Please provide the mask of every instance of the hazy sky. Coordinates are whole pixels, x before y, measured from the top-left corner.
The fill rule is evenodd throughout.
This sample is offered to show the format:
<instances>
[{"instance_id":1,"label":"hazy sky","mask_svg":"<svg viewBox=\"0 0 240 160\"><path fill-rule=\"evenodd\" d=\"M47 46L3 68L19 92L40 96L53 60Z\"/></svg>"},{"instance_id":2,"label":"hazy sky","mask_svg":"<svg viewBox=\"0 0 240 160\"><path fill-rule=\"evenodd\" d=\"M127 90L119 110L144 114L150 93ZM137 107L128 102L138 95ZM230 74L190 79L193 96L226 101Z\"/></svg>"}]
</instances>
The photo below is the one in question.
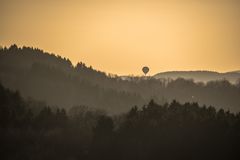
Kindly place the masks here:
<instances>
[{"instance_id":1,"label":"hazy sky","mask_svg":"<svg viewBox=\"0 0 240 160\"><path fill-rule=\"evenodd\" d=\"M75 64L79 61L83 62L107 73L140 75L142 66L146 65L150 67L150 75L154 74L158 72L170 70L212 70L221 72L240 69L240 0L180 0L137 0L125 0L117 1L113 0L109 1L91 0L0 0L0 45L3 46L13 44L37 47L46 51L52 52L68 58Z\"/></svg>"}]
</instances>

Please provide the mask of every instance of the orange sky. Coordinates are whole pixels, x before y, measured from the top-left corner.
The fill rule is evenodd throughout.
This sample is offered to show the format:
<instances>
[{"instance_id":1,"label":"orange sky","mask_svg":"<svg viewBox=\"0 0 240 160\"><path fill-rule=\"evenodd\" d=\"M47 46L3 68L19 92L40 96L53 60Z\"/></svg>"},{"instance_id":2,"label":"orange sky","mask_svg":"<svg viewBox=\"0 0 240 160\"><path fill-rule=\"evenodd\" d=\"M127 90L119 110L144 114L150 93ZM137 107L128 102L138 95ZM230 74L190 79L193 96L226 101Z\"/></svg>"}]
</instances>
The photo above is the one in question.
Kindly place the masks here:
<instances>
[{"instance_id":1,"label":"orange sky","mask_svg":"<svg viewBox=\"0 0 240 160\"><path fill-rule=\"evenodd\" d=\"M240 3L236 0L205 0L200 2L196 0L183 0L180 2L176 0L124 0L120 1L112 0L110 1L92 0L0 0L0 46L7 46L14 43L20 46L24 45L29 46L37 47L60 55L69 58L74 64L79 61L83 62L105 72L123 75L130 75L128 74L140 75L142 66L146 65L150 67L150 74L170 70L211 70L223 72L240 69Z\"/></svg>"}]
</instances>

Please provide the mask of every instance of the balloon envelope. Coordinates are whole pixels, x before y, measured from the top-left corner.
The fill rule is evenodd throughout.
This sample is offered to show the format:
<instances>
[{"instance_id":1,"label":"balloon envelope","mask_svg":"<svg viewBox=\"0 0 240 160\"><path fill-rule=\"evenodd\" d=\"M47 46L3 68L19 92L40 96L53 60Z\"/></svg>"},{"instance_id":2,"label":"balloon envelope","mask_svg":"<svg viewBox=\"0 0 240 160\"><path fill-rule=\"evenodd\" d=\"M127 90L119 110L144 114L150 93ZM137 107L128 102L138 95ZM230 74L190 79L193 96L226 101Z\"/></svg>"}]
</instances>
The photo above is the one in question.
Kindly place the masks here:
<instances>
[{"instance_id":1,"label":"balloon envelope","mask_svg":"<svg viewBox=\"0 0 240 160\"><path fill-rule=\"evenodd\" d=\"M146 66L142 68L143 73L146 75L149 71L149 67Z\"/></svg>"}]
</instances>

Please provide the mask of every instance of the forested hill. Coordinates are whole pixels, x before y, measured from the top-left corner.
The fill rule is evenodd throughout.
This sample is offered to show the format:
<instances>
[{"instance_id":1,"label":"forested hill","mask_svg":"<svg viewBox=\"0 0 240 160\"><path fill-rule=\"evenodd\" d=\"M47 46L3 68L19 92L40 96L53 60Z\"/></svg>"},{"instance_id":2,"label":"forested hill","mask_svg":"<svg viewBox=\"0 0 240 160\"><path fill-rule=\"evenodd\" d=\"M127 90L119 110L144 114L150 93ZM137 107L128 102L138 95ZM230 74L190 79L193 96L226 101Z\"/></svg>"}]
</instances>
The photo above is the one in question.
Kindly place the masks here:
<instances>
[{"instance_id":1,"label":"forested hill","mask_svg":"<svg viewBox=\"0 0 240 160\"><path fill-rule=\"evenodd\" d=\"M87 66L81 62L74 66L72 64L68 59L48 53L38 49L27 47L20 47L13 45L8 48L5 47L0 50L0 82L6 87L15 90L19 90L25 98L30 97L47 103L51 105L55 105L66 108L78 105L84 105L104 109L111 113L120 113L126 111L134 105L142 105L152 99L161 104L175 99L181 102L198 102L201 104L211 105L234 111L240 111L240 81L238 84L234 85L225 80L219 81L212 81L205 84L201 83L196 83L191 80L179 79L174 80L164 79L157 79L149 77L145 78L139 77L130 77L130 80L122 80L122 78L115 75L110 75Z\"/></svg>"},{"instance_id":2,"label":"forested hill","mask_svg":"<svg viewBox=\"0 0 240 160\"><path fill-rule=\"evenodd\" d=\"M143 104L144 102L140 95L127 92L114 90L112 87L104 87L108 84L111 84L112 79L104 73L93 69L80 62L75 67L68 59L52 54L50 54L38 49L27 47L18 48L15 44L10 47L0 50L0 80L4 86L14 90L18 90L22 93L24 97L31 97L38 100L44 101L51 105L55 105L67 108L76 105L86 105L86 106L103 108L113 113L118 112L118 113L126 110L126 106L132 106L136 104ZM115 78L114 81L118 81Z\"/></svg>"},{"instance_id":3,"label":"forested hill","mask_svg":"<svg viewBox=\"0 0 240 160\"><path fill-rule=\"evenodd\" d=\"M225 79L234 84L237 83L240 78L240 71L235 71L223 73L216 72L210 71L171 71L167 72L162 72L155 75L153 76L158 79L159 78L165 78L176 79L180 77L186 79L194 79L194 81L199 82L204 82L220 80Z\"/></svg>"}]
</instances>

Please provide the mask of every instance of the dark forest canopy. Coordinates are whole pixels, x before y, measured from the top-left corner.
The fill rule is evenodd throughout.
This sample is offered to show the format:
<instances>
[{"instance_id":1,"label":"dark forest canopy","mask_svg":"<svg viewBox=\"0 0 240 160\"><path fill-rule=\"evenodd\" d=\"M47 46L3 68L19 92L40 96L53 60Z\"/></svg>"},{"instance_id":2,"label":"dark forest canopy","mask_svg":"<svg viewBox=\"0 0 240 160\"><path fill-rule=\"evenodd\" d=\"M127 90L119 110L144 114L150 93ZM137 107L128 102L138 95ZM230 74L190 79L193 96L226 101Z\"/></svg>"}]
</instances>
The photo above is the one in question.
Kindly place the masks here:
<instances>
[{"instance_id":1,"label":"dark forest canopy","mask_svg":"<svg viewBox=\"0 0 240 160\"><path fill-rule=\"evenodd\" d=\"M76 106L67 110L56 107L50 107L43 103L32 101L31 102L24 100L18 92L13 92L0 85L0 130L1 150L0 155L2 159L14 160L18 159L31 160L54 160L52 159L63 160L69 159L78 160L82 159L89 160L103 159L106 160L152 160L161 159L165 160L184 159L188 160L215 159L235 160L239 159L240 131L240 114L227 111L221 109L217 110L213 107L201 106L197 103L189 103L181 104L176 101L159 105L152 100L146 105L132 107L127 113L116 116L110 116L102 111L82 106Z\"/></svg>"},{"instance_id":2,"label":"dark forest canopy","mask_svg":"<svg viewBox=\"0 0 240 160\"><path fill-rule=\"evenodd\" d=\"M39 49L28 47L20 47L13 45L8 48L5 47L0 50L0 80L3 85L11 89L20 91L25 98L30 97L47 103L51 105L56 105L60 107L68 108L77 105L82 105L104 109L110 113L121 113L127 111L132 105L142 105L153 99L158 103L163 104L166 102L170 102L175 99L181 102L197 102L202 105L211 105L223 108L235 112L240 111L240 82L234 85L225 80L217 81L211 81L206 83L196 82L179 78L175 80L163 79L157 79L149 77L130 77L130 80L124 80L116 75L110 75L87 66L84 63L80 62L74 67L70 60L56 55L45 52Z\"/></svg>"}]
</instances>

